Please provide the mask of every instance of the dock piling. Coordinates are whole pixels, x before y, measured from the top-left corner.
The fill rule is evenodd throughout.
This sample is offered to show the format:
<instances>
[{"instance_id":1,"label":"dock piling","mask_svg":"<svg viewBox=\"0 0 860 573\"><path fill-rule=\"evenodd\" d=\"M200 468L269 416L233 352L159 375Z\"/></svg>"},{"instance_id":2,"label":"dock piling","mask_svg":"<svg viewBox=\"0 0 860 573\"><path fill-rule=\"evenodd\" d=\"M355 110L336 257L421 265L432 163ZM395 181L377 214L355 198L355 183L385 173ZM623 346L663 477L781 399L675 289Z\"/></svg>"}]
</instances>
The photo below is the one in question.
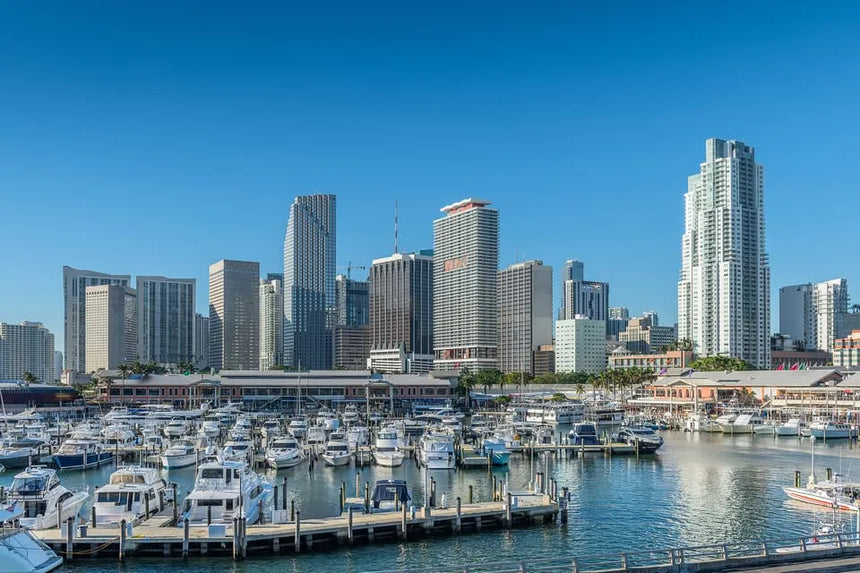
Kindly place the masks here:
<instances>
[{"instance_id":1,"label":"dock piling","mask_svg":"<svg viewBox=\"0 0 860 573\"><path fill-rule=\"evenodd\" d=\"M57 504L57 527L61 530L63 525L62 514L62 501L58 501Z\"/></svg>"},{"instance_id":2,"label":"dock piling","mask_svg":"<svg viewBox=\"0 0 860 573\"><path fill-rule=\"evenodd\" d=\"M96 507L94 504L91 509L91 525L94 529L96 526L96 521L97 523L96 514Z\"/></svg>"},{"instance_id":3,"label":"dock piling","mask_svg":"<svg viewBox=\"0 0 860 573\"><path fill-rule=\"evenodd\" d=\"M474 503L473 498L473 485L470 484L469 487L469 496L468 500L469 504L473 504Z\"/></svg>"},{"instance_id":4,"label":"dock piling","mask_svg":"<svg viewBox=\"0 0 860 573\"><path fill-rule=\"evenodd\" d=\"M173 511L173 520L174 524L178 524L178 487L176 483L172 483Z\"/></svg>"},{"instance_id":5,"label":"dock piling","mask_svg":"<svg viewBox=\"0 0 860 573\"><path fill-rule=\"evenodd\" d=\"M506 502L506 525L509 529L512 525L512 494L508 491Z\"/></svg>"},{"instance_id":6,"label":"dock piling","mask_svg":"<svg viewBox=\"0 0 860 573\"><path fill-rule=\"evenodd\" d=\"M348 509L347 537L350 545L352 545L354 541L353 524L353 508L351 505Z\"/></svg>"},{"instance_id":7,"label":"dock piling","mask_svg":"<svg viewBox=\"0 0 860 573\"><path fill-rule=\"evenodd\" d=\"M456 499L457 503L456 510L456 515L454 531L459 532L461 528L461 516L462 512L461 499L459 496Z\"/></svg>"},{"instance_id":8,"label":"dock piling","mask_svg":"<svg viewBox=\"0 0 860 573\"><path fill-rule=\"evenodd\" d=\"M401 524L401 538L403 541L407 541L407 508L406 503L402 503Z\"/></svg>"},{"instance_id":9,"label":"dock piling","mask_svg":"<svg viewBox=\"0 0 860 573\"><path fill-rule=\"evenodd\" d=\"M118 553L119 561L122 562L124 555L124 548L126 539L127 531L126 526L126 522L123 518L120 523L120 533Z\"/></svg>"},{"instance_id":10,"label":"dock piling","mask_svg":"<svg viewBox=\"0 0 860 573\"><path fill-rule=\"evenodd\" d=\"M65 557L68 561L73 559L73 550L74 528L74 517L68 517L66 524L67 531L66 546L66 552Z\"/></svg>"},{"instance_id":11,"label":"dock piling","mask_svg":"<svg viewBox=\"0 0 860 573\"><path fill-rule=\"evenodd\" d=\"M370 495L369 482L365 481L365 490L364 495L365 511L366 513L370 513Z\"/></svg>"},{"instance_id":12,"label":"dock piling","mask_svg":"<svg viewBox=\"0 0 860 573\"><path fill-rule=\"evenodd\" d=\"M278 485L274 485L273 488L273 508L276 509L279 507L278 499L279 487Z\"/></svg>"},{"instance_id":13,"label":"dock piling","mask_svg":"<svg viewBox=\"0 0 860 573\"><path fill-rule=\"evenodd\" d=\"M296 514L295 527L295 531L294 548L296 553L300 553L301 547L300 522L300 515L301 511L297 509Z\"/></svg>"},{"instance_id":14,"label":"dock piling","mask_svg":"<svg viewBox=\"0 0 860 573\"><path fill-rule=\"evenodd\" d=\"M293 499L291 500L290 501L290 521L295 521L295 500Z\"/></svg>"},{"instance_id":15,"label":"dock piling","mask_svg":"<svg viewBox=\"0 0 860 573\"><path fill-rule=\"evenodd\" d=\"M183 559L187 558L188 554L189 539L190 529L190 521L186 519L183 524L183 534L182 551L182 555Z\"/></svg>"},{"instance_id":16,"label":"dock piling","mask_svg":"<svg viewBox=\"0 0 860 573\"><path fill-rule=\"evenodd\" d=\"M240 541L238 540L239 534L239 520L237 517L233 517L232 545L232 554L233 560L238 560L239 556L238 546Z\"/></svg>"}]
</instances>

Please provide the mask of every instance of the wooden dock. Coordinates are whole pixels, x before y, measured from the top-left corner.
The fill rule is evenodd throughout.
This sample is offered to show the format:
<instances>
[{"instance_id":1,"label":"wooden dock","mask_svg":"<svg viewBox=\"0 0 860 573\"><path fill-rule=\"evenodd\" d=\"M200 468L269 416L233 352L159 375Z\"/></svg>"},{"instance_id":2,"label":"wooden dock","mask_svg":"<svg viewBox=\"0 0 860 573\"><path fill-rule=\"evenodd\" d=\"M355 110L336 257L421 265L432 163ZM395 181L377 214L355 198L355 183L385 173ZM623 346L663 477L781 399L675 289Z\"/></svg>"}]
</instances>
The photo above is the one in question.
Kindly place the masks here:
<instances>
[{"instance_id":1,"label":"wooden dock","mask_svg":"<svg viewBox=\"0 0 860 573\"><path fill-rule=\"evenodd\" d=\"M550 521L559 513L559 506L563 507L566 518L566 498L541 493L511 493L502 501L461 505L459 498L449 507L403 507L401 511L365 514L351 511L342 516L302 520L300 511L296 511L295 520L287 523L244 525L239 519L228 525L165 527L161 517L152 518L130 529L99 527L76 530L71 520L61 529L34 531L35 535L66 559L109 557L124 559L131 555L182 557L201 555L222 555L240 559L248 553L261 554L294 553L330 548L337 545L397 540L406 541L431 535L478 531L491 528L506 528Z\"/></svg>"},{"instance_id":2,"label":"wooden dock","mask_svg":"<svg viewBox=\"0 0 860 573\"><path fill-rule=\"evenodd\" d=\"M606 442L601 444L589 445L559 444L530 444L510 447L512 453L521 453L526 454L532 452L538 453L545 452L553 452L560 453L564 452L585 454L586 453L601 453L609 455L634 455L638 453L636 446L630 444L619 442Z\"/></svg>"}]
</instances>

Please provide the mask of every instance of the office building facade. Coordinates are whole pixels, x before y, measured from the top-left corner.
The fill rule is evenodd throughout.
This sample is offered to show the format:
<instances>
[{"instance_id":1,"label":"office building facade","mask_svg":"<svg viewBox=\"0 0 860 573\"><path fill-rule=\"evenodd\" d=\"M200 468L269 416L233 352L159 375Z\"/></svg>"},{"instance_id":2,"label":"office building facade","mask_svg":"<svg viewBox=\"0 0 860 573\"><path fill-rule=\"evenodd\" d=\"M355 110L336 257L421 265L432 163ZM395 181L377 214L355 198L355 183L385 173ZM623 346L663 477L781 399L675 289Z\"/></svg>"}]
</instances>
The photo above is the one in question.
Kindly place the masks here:
<instances>
[{"instance_id":1,"label":"office building facade","mask_svg":"<svg viewBox=\"0 0 860 573\"><path fill-rule=\"evenodd\" d=\"M283 339L283 294L281 280L274 278L272 279L261 279L259 288L260 304L260 359L259 366L260 370L270 370L276 365L282 365Z\"/></svg>"},{"instance_id":2,"label":"office building facade","mask_svg":"<svg viewBox=\"0 0 860 573\"><path fill-rule=\"evenodd\" d=\"M333 363L332 330L335 323L336 215L336 196L319 194L296 197L291 207L284 243L283 322L283 360L285 365L304 368L319 369L330 369Z\"/></svg>"},{"instance_id":3,"label":"office building facade","mask_svg":"<svg viewBox=\"0 0 860 573\"><path fill-rule=\"evenodd\" d=\"M114 370L122 364L129 364L138 359L138 308L137 291L128 287L116 285L100 285L86 288L86 338L88 342L86 348L85 372L94 372L98 370Z\"/></svg>"},{"instance_id":4,"label":"office building facade","mask_svg":"<svg viewBox=\"0 0 860 573\"><path fill-rule=\"evenodd\" d=\"M497 276L499 255L499 215L497 210L488 208L490 201L470 198L441 208L445 216L434 221L434 362L436 370L458 370L466 368L472 371L498 368Z\"/></svg>"},{"instance_id":5,"label":"office building facade","mask_svg":"<svg viewBox=\"0 0 860 573\"><path fill-rule=\"evenodd\" d=\"M203 370L210 367L209 348L209 317L195 312L194 345L194 365L197 370Z\"/></svg>"},{"instance_id":6,"label":"office building facade","mask_svg":"<svg viewBox=\"0 0 860 573\"><path fill-rule=\"evenodd\" d=\"M583 315L569 319L556 321L555 358L555 364L556 372L579 372L598 373L606 369L607 365L605 332L606 328L604 321L591 319Z\"/></svg>"},{"instance_id":7,"label":"office building facade","mask_svg":"<svg viewBox=\"0 0 860 573\"><path fill-rule=\"evenodd\" d=\"M682 238L682 260L678 292L679 338L691 340L700 356L724 355L745 360L758 367L767 368L770 363L770 272L765 246L764 197L763 167L755 162L755 149L739 141L708 139L706 143L706 157L698 173L689 177L685 203L685 231Z\"/></svg>"},{"instance_id":8,"label":"office building facade","mask_svg":"<svg viewBox=\"0 0 860 573\"><path fill-rule=\"evenodd\" d=\"M835 339L843 336L849 332L848 306L849 298L846 279L840 278L822 282L793 285L780 288L779 292L780 334L791 338L794 350L821 350L827 352L832 352Z\"/></svg>"},{"instance_id":9,"label":"office building facade","mask_svg":"<svg viewBox=\"0 0 860 573\"><path fill-rule=\"evenodd\" d=\"M217 370L253 370L259 367L259 283L260 271L258 262L227 260L221 260L209 266L209 348L210 366Z\"/></svg>"},{"instance_id":10,"label":"office building facade","mask_svg":"<svg viewBox=\"0 0 860 573\"><path fill-rule=\"evenodd\" d=\"M522 263L518 263L498 272L498 332L499 336L498 349L498 367L503 373L516 372L535 373L534 354L540 346L552 345L552 268L539 261L528 261Z\"/></svg>"},{"instance_id":11,"label":"office building facade","mask_svg":"<svg viewBox=\"0 0 860 573\"><path fill-rule=\"evenodd\" d=\"M137 319L138 329L138 356L141 362L151 362L168 367L182 362L192 363L194 355L194 327L196 303L196 279L169 278L161 276L138 276L136 280L138 313Z\"/></svg>"},{"instance_id":12,"label":"office building facade","mask_svg":"<svg viewBox=\"0 0 860 573\"><path fill-rule=\"evenodd\" d=\"M54 367L54 336L42 323L25 321L19 324L12 324L0 323L0 380L23 380L26 373L33 374L37 382L50 384L55 380Z\"/></svg>"}]
</instances>

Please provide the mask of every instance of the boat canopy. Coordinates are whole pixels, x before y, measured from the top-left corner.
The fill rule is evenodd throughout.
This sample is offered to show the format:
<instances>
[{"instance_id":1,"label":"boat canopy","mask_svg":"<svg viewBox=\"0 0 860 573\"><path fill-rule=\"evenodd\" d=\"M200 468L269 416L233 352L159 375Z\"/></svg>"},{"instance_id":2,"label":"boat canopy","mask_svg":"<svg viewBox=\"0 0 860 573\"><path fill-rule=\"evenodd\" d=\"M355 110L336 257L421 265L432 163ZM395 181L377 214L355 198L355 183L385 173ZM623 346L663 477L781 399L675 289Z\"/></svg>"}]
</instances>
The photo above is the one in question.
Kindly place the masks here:
<instances>
[{"instance_id":1,"label":"boat canopy","mask_svg":"<svg viewBox=\"0 0 860 573\"><path fill-rule=\"evenodd\" d=\"M399 501L406 502L410 501L411 497L408 490L405 480L379 480L376 484L374 492L371 498L374 508L379 508L380 502L387 501L394 501L396 497Z\"/></svg>"}]
</instances>

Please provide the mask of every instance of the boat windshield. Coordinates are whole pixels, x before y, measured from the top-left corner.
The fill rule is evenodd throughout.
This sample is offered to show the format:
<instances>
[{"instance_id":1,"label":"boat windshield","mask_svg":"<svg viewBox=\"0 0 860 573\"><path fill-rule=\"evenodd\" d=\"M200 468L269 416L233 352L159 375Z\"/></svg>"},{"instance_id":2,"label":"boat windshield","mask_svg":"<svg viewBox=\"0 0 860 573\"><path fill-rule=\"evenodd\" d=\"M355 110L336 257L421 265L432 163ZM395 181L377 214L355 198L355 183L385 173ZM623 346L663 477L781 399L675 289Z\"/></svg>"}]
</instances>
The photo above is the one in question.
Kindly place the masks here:
<instances>
[{"instance_id":1,"label":"boat windshield","mask_svg":"<svg viewBox=\"0 0 860 573\"><path fill-rule=\"evenodd\" d=\"M105 503L117 505L128 505L133 498L130 498L131 492L99 492L97 498L97 503Z\"/></svg>"},{"instance_id":2,"label":"boat windshield","mask_svg":"<svg viewBox=\"0 0 860 573\"><path fill-rule=\"evenodd\" d=\"M127 484L136 483L141 484L146 482L143 475L128 473L116 473L110 476L110 484Z\"/></svg>"},{"instance_id":3,"label":"boat windshield","mask_svg":"<svg viewBox=\"0 0 860 573\"><path fill-rule=\"evenodd\" d=\"M47 482L47 478L44 476L33 477L32 475L27 477L15 478L12 485L12 491L16 493L27 494L39 493L45 489Z\"/></svg>"}]
</instances>

